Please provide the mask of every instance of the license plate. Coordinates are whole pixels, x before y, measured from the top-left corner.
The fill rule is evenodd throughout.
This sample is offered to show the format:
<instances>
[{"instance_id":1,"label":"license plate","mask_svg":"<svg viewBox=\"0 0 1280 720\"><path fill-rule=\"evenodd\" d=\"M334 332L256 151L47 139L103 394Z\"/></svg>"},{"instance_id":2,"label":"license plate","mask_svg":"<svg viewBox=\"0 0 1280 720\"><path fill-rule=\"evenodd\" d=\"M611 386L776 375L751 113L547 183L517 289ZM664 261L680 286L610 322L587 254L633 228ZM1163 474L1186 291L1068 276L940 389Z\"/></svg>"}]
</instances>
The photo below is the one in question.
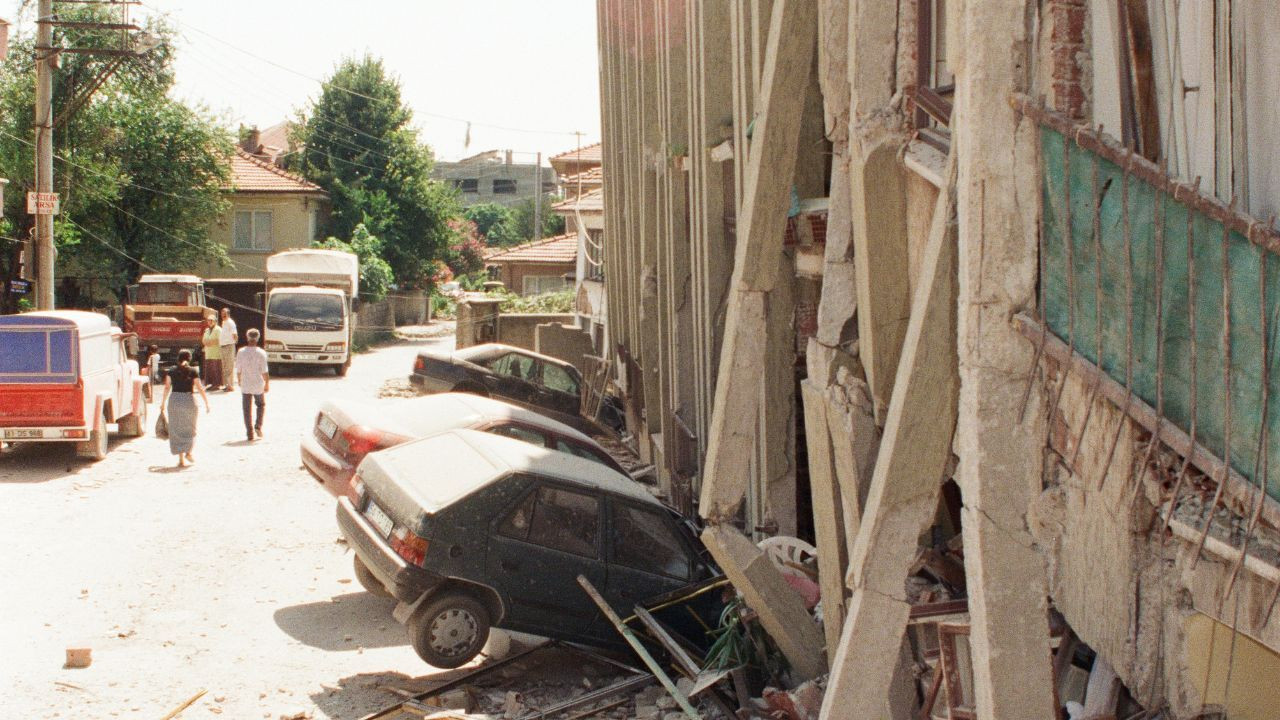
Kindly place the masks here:
<instances>
[{"instance_id":1,"label":"license plate","mask_svg":"<svg viewBox=\"0 0 1280 720\"><path fill-rule=\"evenodd\" d=\"M364 514L366 517L379 531L384 538L388 537L393 527L393 520L375 503L370 500Z\"/></svg>"},{"instance_id":2,"label":"license plate","mask_svg":"<svg viewBox=\"0 0 1280 720\"><path fill-rule=\"evenodd\" d=\"M294 354L293 357L296 360L315 360L317 356L314 354Z\"/></svg>"},{"instance_id":3,"label":"license plate","mask_svg":"<svg viewBox=\"0 0 1280 720\"><path fill-rule=\"evenodd\" d=\"M332 439L336 433L337 427L336 423L330 418L328 416L322 415L317 422L317 430L326 437Z\"/></svg>"},{"instance_id":4,"label":"license plate","mask_svg":"<svg viewBox=\"0 0 1280 720\"><path fill-rule=\"evenodd\" d=\"M10 440L19 439L38 439L43 438L43 431L38 429L10 429L4 431L3 437Z\"/></svg>"}]
</instances>

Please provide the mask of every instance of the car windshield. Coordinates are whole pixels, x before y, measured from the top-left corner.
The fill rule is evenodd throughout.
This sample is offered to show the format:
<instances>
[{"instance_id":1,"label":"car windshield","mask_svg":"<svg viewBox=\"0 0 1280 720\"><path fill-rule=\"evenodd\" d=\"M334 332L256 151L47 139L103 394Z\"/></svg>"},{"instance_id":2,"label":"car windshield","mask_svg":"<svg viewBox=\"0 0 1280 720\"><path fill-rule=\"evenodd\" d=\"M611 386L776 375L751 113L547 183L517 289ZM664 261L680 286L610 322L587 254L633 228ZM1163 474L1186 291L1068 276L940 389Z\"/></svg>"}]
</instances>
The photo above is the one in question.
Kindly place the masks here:
<instances>
[{"instance_id":1,"label":"car windshield","mask_svg":"<svg viewBox=\"0 0 1280 720\"><path fill-rule=\"evenodd\" d=\"M341 330L344 322L344 305L340 296L324 294L291 293L274 295L269 300L266 323L267 328L275 330L297 330L304 331L327 330Z\"/></svg>"},{"instance_id":2,"label":"car windshield","mask_svg":"<svg viewBox=\"0 0 1280 720\"><path fill-rule=\"evenodd\" d=\"M142 283L130 288L132 299L135 304L150 305L169 305L186 306L198 304L196 288L192 285L174 282L158 282L154 283Z\"/></svg>"}]
</instances>

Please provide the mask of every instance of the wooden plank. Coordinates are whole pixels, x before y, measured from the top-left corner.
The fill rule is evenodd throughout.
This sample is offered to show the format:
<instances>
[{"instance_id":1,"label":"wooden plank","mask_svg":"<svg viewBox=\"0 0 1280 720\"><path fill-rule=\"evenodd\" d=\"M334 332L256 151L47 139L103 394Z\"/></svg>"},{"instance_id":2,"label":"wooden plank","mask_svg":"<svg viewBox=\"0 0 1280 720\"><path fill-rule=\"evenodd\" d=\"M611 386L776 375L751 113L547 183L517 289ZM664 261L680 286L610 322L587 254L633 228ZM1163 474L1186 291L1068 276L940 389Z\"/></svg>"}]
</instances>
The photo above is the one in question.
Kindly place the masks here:
<instances>
[{"instance_id":1,"label":"wooden plank","mask_svg":"<svg viewBox=\"0 0 1280 720\"><path fill-rule=\"evenodd\" d=\"M748 606L757 613L762 627L773 639L790 664L794 678L799 682L827 673L827 666L821 649L823 639L816 623L805 609L802 599L786 581L764 552L733 527L724 525L710 525L701 534L702 540L735 588L742 594Z\"/></svg>"},{"instance_id":2,"label":"wooden plank","mask_svg":"<svg viewBox=\"0 0 1280 720\"><path fill-rule=\"evenodd\" d=\"M824 392L809 379L801 382L816 544L818 551L817 557L827 651L829 659L838 645L845 618L846 587L844 579L847 568L848 550L840 489L836 481L830 436L827 427L826 401Z\"/></svg>"},{"instance_id":3,"label":"wooden plank","mask_svg":"<svg viewBox=\"0 0 1280 720\"><path fill-rule=\"evenodd\" d=\"M902 167L897 158L903 141L894 135L882 139L864 152L862 163L855 157L850 173L859 347L875 406L877 420L882 420L891 397L911 308L908 244L906 234L906 190Z\"/></svg>"},{"instance_id":4,"label":"wooden plank","mask_svg":"<svg viewBox=\"0 0 1280 720\"><path fill-rule=\"evenodd\" d=\"M953 193L945 190L939 194L897 378L863 520L851 554L848 581L853 591L848 618L835 656L821 718L882 715L895 664L885 661L899 652L911 608L902 595L907 571L916 556L917 538L933 518L950 454L957 408L955 203Z\"/></svg>"},{"instance_id":5,"label":"wooden plank","mask_svg":"<svg viewBox=\"0 0 1280 720\"><path fill-rule=\"evenodd\" d=\"M733 517L746 491L759 407L754 406L764 368L764 293L772 289L782 266L780 262L805 95L793 89L807 86L816 40L816 4L808 0L776 0L773 4L761 86L746 175L743 213L739 220L734 269L718 373L701 498L701 512L707 519L722 520Z\"/></svg>"}]
</instances>

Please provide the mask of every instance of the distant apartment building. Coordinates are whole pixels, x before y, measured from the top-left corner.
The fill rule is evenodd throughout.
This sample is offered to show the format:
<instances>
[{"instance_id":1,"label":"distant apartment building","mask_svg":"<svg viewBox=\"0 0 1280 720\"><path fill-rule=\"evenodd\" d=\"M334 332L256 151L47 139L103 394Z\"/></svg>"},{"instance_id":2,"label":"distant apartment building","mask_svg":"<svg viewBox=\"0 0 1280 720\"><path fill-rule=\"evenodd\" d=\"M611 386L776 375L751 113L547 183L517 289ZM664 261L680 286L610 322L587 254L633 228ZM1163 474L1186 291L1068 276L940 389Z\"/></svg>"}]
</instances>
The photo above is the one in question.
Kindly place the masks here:
<instances>
[{"instance_id":1,"label":"distant apartment building","mask_svg":"<svg viewBox=\"0 0 1280 720\"><path fill-rule=\"evenodd\" d=\"M539 166L533 162L518 163L513 161L513 151L491 150L456 161L437 161L432 174L433 178L452 183L458 189L460 202L465 206L492 202L506 206L513 206L541 194L552 194L558 191L556 170L548 166Z\"/></svg>"}]
</instances>

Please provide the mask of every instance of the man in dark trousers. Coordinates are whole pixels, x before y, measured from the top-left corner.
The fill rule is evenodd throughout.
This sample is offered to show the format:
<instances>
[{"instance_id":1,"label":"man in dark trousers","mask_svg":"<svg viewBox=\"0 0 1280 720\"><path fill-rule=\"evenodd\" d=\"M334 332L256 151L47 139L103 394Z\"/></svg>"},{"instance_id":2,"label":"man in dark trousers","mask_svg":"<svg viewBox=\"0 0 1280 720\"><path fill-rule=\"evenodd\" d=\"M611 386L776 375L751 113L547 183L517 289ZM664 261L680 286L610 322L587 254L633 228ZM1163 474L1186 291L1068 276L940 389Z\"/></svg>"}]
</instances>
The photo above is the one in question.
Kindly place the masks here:
<instances>
[{"instance_id":1,"label":"man in dark trousers","mask_svg":"<svg viewBox=\"0 0 1280 720\"><path fill-rule=\"evenodd\" d=\"M246 345L239 350L235 362L235 373L242 395L242 412L248 441L252 441L263 436L262 428L265 405L265 393L269 391L268 355L258 345L260 334L257 329L249 329L246 334ZM256 405L256 420L253 416L253 405Z\"/></svg>"}]
</instances>

